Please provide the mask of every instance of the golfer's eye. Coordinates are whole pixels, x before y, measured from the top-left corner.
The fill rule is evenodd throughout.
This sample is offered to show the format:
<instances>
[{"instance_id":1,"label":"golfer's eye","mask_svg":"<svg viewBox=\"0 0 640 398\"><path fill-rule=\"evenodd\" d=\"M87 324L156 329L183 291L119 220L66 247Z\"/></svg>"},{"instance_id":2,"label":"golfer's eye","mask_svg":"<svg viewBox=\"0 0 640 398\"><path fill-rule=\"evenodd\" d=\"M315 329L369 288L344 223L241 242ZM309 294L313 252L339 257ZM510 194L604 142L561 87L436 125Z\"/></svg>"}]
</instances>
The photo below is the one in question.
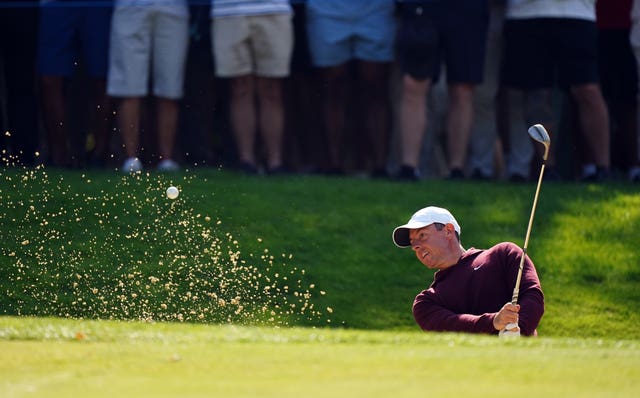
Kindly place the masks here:
<instances>
[{"instance_id":1,"label":"golfer's eye","mask_svg":"<svg viewBox=\"0 0 640 398\"><path fill-rule=\"evenodd\" d=\"M415 239L411 239L410 241L411 245L413 245L421 243L423 240L424 242L425 237L424 233L420 233Z\"/></svg>"}]
</instances>

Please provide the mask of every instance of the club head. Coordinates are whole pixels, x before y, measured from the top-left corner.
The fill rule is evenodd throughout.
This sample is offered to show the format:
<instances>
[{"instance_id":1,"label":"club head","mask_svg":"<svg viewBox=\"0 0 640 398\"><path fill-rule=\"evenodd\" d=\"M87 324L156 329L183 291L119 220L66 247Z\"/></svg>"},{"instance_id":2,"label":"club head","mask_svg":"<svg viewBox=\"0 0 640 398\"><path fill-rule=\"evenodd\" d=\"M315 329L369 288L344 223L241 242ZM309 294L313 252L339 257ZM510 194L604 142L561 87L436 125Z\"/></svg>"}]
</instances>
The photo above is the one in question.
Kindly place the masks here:
<instances>
[{"instance_id":1,"label":"club head","mask_svg":"<svg viewBox=\"0 0 640 398\"><path fill-rule=\"evenodd\" d=\"M544 127L540 124L535 124L528 129L528 133L531 138L538 142L542 143L545 147L545 153L543 157L545 161L547 159L550 143L550 139L549 135Z\"/></svg>"}]
</instances>

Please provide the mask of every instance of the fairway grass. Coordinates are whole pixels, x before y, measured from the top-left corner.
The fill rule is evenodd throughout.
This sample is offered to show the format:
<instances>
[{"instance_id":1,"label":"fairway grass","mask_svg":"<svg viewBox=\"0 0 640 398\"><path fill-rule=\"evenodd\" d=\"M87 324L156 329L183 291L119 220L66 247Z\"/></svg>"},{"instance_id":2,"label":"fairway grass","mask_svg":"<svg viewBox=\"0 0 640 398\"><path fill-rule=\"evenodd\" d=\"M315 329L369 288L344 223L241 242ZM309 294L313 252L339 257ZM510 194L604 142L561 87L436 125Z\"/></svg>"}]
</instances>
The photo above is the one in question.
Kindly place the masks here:
<instances>
[{"instance_id":1,"label":"fairway grass","mask_svg":"<svg viewBox=\"0 0 640 398\"><path fill-rule=\"evenodd\" d=\"M0 325L0 396L5 397L170 397L204 396L211 397L401 397L433 396L507 397L634 397L640 390L640 347L637 341L556 338L526 338L506 340L491 336L452 334L430 334L417 331L369 331L311 328L269 328L159 323L69 320L52 318L1 317Z\"/></svg>"}]
</instances>

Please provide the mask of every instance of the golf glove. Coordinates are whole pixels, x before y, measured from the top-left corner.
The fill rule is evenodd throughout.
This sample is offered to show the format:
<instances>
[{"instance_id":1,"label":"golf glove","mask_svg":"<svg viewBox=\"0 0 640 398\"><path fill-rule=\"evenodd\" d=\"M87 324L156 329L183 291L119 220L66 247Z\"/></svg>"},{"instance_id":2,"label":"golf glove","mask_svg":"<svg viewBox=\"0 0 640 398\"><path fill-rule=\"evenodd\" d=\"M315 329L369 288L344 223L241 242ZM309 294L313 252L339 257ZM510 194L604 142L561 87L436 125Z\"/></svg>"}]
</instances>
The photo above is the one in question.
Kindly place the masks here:
<instances>
[{"instance_id":1,"label":"golf glove","mask_svg":"<svg viewBox=\"0 0 640 398\"><path fill-rule=\"evenodd\" d=\"M520 329L517 323L510 323L505 326L505 329L504 329L499 332L499 336L502 337L514 337L512 336L519 337L520 335Z\"/></svg>"}]
</instances>

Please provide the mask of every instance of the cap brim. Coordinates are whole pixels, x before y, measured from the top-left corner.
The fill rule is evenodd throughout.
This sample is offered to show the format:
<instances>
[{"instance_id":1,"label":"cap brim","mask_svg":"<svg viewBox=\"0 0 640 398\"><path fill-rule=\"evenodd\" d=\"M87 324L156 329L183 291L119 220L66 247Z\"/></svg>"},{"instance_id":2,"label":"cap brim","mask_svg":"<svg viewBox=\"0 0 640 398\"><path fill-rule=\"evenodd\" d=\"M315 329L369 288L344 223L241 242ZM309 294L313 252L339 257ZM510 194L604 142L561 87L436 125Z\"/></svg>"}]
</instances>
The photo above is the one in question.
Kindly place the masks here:
<instances>
[{"instance_id":1,"label":"cap brim","mask_svg":"<svg viewBox=\"0 0 640 398\"><path fill-rule=\"evenodd\" d=\"M392 238L395 245L401 248L411 247L409 236L410 229L417 229L425 227L431 224L420 222L410 222L406 224L399 226L395 228L392 234Z\"/></svg>"},{"instance_id":2,"label":"cap brim","mask_svg":"<svg viewBox=\"0 0 640 398\"><path fill-rule=\"evenodd\" d=\"M392 236L393 241L395 245L401 248L405 248L410 246L409 233L409 228L402 226L394 229Z\"/></svg>"}]
</instances>

